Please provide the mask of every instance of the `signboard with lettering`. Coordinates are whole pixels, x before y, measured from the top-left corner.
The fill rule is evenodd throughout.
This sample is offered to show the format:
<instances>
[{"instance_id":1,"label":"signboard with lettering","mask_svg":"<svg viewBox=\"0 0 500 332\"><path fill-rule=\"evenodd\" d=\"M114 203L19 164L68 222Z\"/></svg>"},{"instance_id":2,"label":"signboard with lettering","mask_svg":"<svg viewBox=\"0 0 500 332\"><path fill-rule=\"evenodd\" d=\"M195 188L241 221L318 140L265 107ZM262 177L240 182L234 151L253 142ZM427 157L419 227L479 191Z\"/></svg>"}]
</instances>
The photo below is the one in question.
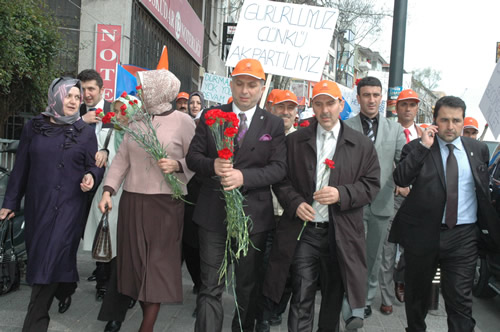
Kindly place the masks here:
<instances>
[{"instance_id":1,"label":"signboard with lettering","mask_svg":"<svg viewBox=\"0 0 500 332\"><path fill-rule=\"evenodd\" d=\"M231 95L230 85L229 84L231 80L230 78L220 76L212 74L205 73L203 79L202 87L201 90L204 95L205 99L222 104L226 104L227 100Z\"/></svg>"},{"instance_id":2,"label":"signboard with lettering","mask_svg":"<svg viewBox=\"0 0 500 332\"><path fill-rule=\"evenodd\" d=\"M96 49L95 58L96 70L101 76L103 80L103 86L104 90L103 95L104 99L110 101L114 100L115 93L116 71L116 67L120 60L121 44L121 25L109 25L97 24L96 43Z\"/></svg>"},{"instance_id":3,"label":"signboard with lettering","mask_svg":"<svg viewBox=\"0 0 500 332\"><path fill-rule=\"evenodd\" d=\"M198 64L202 64L204 32L204 28L202 23L187 0L139 0L160 23L180 44L191 56Z\"/></svg>"},{"instance_id":4,"label":"signboard with lettering","mask_svg":"<svg viewBox=\"0 0 500 332\"><path fill-rule=\"evenodd\" d=\"M242 7L235 35L226 62L226 66L234 67L238 61L244 58L251 58L259 60L262 64L266 73L298 78L314 81L320 81L338 16L338 9L332 8L309 6L270 1L246 0Z\"/></svg>"},{"instance_id":5,"label":"signboard with lettering","mask_svg":"<svg viewBox=\"0 0 500 332\"><path fill-rule=\"evenodd\" d=\"M500 60L496 66L480 102L479 107L487 122L493 134L496 139L500 134Z\"/></svg>"}]
</instances>

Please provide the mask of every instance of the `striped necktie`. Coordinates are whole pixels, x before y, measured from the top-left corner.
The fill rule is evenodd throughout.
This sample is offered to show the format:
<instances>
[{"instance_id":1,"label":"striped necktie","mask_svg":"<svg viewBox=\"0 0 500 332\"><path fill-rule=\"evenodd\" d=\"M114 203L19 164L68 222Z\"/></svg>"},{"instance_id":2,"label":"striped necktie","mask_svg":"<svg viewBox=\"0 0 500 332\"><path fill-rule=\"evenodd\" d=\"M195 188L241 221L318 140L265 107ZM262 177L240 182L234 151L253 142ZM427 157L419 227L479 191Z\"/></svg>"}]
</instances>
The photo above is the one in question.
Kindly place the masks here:
<instances>
[{"instance_id":1,"label":"striped necktie","mask_svg":"<svg viewBox=\"0 0 500 332\"><path fill-rule=\"evenodd\" d=\"M373 142L375 141L375 137L373 129L373 119L366 118L365 120L368 126L367 133L366 131L366 136Z\"/></svg>"}]
</instances>

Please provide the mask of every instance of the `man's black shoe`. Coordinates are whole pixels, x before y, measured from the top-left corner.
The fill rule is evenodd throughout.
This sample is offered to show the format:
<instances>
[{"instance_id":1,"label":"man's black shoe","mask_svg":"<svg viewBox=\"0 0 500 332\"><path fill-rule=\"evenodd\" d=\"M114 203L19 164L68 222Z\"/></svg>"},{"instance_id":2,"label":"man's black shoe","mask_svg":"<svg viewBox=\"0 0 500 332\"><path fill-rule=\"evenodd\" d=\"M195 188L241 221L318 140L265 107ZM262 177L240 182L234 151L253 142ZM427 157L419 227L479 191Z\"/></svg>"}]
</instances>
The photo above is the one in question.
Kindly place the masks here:
<instances>
[{"instance_id":1,"label":"man's black shoe","mask_svg":"<svg viewBox=\"0 0 500 332\"><path fill-rule=\"evenodd\" d=\"M91 277L90 275L87 279L87 281L96 281L96 269L92 272Z\"/></svg>"},{"instance_id":2,"label":"man's black shoe","mask_svg":"<svg viewBox=\"0 0 500 332\"><path fill-rule=\"evenodd\" d=\"M98 288L96 291L96 295L95 297L96 301L101 302L103 299L106 293L106 288Z\"/></svg>"},{"instance_id":3,"label":"man's black shoe","mask_svg":"<svg viewBox=\"0 0 500 332\"><path fill-rule=\"evenodd\" d=\"M66 297L68 298L63 299L65 300L59 302L58 308L58 312L61 313L61 314L66 312L69 308L71 304L72 298L71 300L71 296Z\"/></svg>"},{"instance_id":4,"label":"man's black shoe","mask_svg":"<svg viewBox=\"0 0 500 332\"><path fill-rule=\"evenodd\" d=\"M281 325L282 321L282 316L277 314L273 314L272 316L268 321L270 326L277 326Z\"/></svg>"},{"instance_id":5,"label":"man's black shoe","mask_svg":"<svg viewBox=\"0 0 500 332\"><path fill-rule=\"evenodd\" d=\"M265 320L261 320L260 322L259 319L256 323L255 330L255 332L270 332L270 326L269 321Z\"/></svg>"},{"instance_id":6,"label":"man's black shoe","mask_svg":"<svg viewBox=\"0 0 500 332\"><path fill-rule=\"evenodd\" d=\"M105 327L104 332L116 332L120 330L121 326L122 323L119 321L108 321L108 322Z\"/></svg>"},{"instance_id":7,"label":"man's black shoe","mask_svg":"<svg viewBox=\"0 0 500 332\"><path fill-rule=\"evenodd\" d=\"M132 309L135 305L137 301L133 299L131 299L129 304L128 307L130 309Z\"/></svg>"},{"instance_id":8,"label":"man's black shoe","mask_svg":"<svg viewBox=\"0 0 500 332\"><path fill-rule=\"evenodd\" d=\"M370 305L367 305L364 309L364 318L370 317L372 314L372 310Z\"/></svg>"}]
</instances>

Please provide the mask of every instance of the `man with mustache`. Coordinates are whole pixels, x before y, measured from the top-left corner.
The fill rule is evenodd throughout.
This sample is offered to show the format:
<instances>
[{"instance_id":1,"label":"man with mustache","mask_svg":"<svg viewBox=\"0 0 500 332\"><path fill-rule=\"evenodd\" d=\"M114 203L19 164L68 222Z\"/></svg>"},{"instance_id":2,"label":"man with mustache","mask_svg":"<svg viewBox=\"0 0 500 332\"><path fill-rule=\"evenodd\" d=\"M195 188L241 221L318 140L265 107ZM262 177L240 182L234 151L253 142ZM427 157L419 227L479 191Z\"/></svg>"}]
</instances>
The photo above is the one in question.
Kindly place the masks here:
<instances>
[{"instance_id":1,"label":"man with mustache","mask_svg":"<svg viewBox=\"0 0 500 332\"><path fill-rule=\"evenodd\" d=\"M287 177L278 184L273 185L273 189L284 211L277 226L263 288L263 294L278 304L281 300L289 273L291 277L292 296L288 318L288 331L313 331L315 298L319 280L322 296L319 316L318 331L334 331L338 325L344 291L355 307L364 307L366 291L366 255L363 225L363 206L371 202L378 192L380 169L374 145L365 136L347 126L338 117L344 106L341 92L336 83L325 80L314 85L312 103L315 117L309 119L310 125L287 136L287 154L288 168Z\"/></svg>"},{"instance_id":2,"label":"man with mustache","mask_svg":"<svg viewBox=\"0 0 500 332\"><path fill-rule=\"evenodd\" d=\"M460 137L464 124L466 105L462 99L452 96L445 96L438 100L434 108L434 123L426 128L421 138L412 141L404 146L400 161L393 174L396 184L401 187L412 185L409 195L402 204L394 219L389 238L390 242L399 243L405 248L405 308L409 332L422 332L427 330L425 320L428 310L433 278L439 265L441 273L441 288L447 315L448 331L461 332L474 332L475 322L472 316L472 288L478 254L478 249L497 251L500 243L500 223L490 199L488 167L489 157L488 147L483 143L468 137Z\"/></svg>"},{"instance_id":3,"label":"man with mustache","mask_svg":"<svg viewBox=\"0 0 500 332\"><path fill-rule=\"evenodd\" d=\"M360 106L360 114L345 121L346 125L364 134L374 143L377 153L381 171L380 178L380 191L372 203L364 207L364 222L366 238L366 248L368 276L366 303L364 310L349 303L344 303L343 313L347 328L351 330L357 329L363 325L362 320L372 314L371 305L376 294L378 283L378 276L380 268L382 249L388 230L389 221L394 213L394 198L395 186L392 174L394 167L399 161L402 148L407 141L401 125L380 115L379 108L382 98L382 84L376 77L365 77L357 84L357 99Z\"/></svg>"},{"instance_id":4,"label":"man with mustache","mask_svg":"<svg viewBox=\"0 0 500 332\"><path fill-rule=\"evenodd\" d=\"M189 94L185 92L179 92L179 93L176 98L176 110L180 111L184 113L189 114L188 109Z\"/></svg>"}]
</instances>

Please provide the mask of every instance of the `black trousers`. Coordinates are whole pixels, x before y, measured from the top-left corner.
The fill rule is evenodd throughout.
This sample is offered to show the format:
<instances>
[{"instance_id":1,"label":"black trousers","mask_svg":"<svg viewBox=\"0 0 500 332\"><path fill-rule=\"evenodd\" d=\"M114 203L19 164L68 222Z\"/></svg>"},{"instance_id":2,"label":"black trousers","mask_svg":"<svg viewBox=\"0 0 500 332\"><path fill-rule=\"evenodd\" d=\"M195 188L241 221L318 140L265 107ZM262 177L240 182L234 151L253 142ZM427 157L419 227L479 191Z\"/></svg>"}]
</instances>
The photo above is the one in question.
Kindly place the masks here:
<instances>
[{"instance_id":1,"label":"black trousers","mask_svg":"<svg viewBox=\"0 0 500 332\"><path fill-rule=\"evenodd\" d=\"M196 332L213 332L222 331L223 317L222 295L225 286L224 279L219 283L219 271L225 252L226 234L209 231L199 226L200 257L201 263L201 287L197 299L197 314L195 328ZM256 309L262 283L263 276L260 274L267 232L250 235L254 247L250 246L247 255L240 258L234 267L235 272L236 294L240 317L236 311L232 323L232 331L240 331L239 319L241 319L243 331L253 331L256 317ZM229 269L227 278L231 278L231 273Z\"/></svg>"},{"instance_id":2,"label":"black trousers","mask_svg":"<svg viewBox=\"0 0 500 332\"><path fill-rule=\"evenodd\" d=\"M449 230L442 230L440 234L440 247L439 252L423 255L416 255L405 248L406 265L405 270L405 307L408 325L407 332L426 332L425 320L429 306L429 299L431 292L432 280L439 264L441 272L441 288L447 314L448 332L473 332L476 321L472 318L472 288L478 254L478 248L479 228L474 224L457 226Z\"/></svg>"},{"instance_id":3,"label":"black trousers","mask_svg":"<svg viewBox=\"0 0 500 332\"><path fill-rule=\"evenodd\" d=\"M72 295L75 291L77 286L74 282L72 283L62 283L40 284L35 284L32 286L32 290L27 312L22 329L23 332L40 332L47 331L50 320L49 311L53 301L54 297L61 301Z\"/></svg>"},{"instance_id":4,"label":"black trousers","mask_svg":"<svg viewBox=\"0 0 500 332\"><path fill-rule=\"evenodd\" d=\"M110 262L96 262L96 289L106 289L110 278L111 270L111 266Z\"/></svg>"},{"instance_id":5,"label":"black trousers","mask_svg":"<svg viewBox=\"0 0 500 332\"><path fill-rule=\"evenodd\" d=\"M274 317L282 315L285 311L292 294L291 283L291 278L289 274L286 282L284 291L282 295L281 299L279 303L275 303L261 293L259 296L260 297L259 302L257 315L257 319L261 321L265 321L270 319ZM269 258L275 234L272 230L268 235L266 242L261 273L264 275L266 274ZM280 216L275 216L276 223L278 223Z\"/></svg>"},{"instance_id":6,"label":"black trousers","mask_svg":"<svg viewBox=\"0 0 500 332\"><path fill-rule=\"evenodd\" d=\"M344 287L341 277L339 264L334 244L329 246L329 228L315 228L312 223L308 223L296 248L291 268L292 294L288 319L288 330L295 332L311 332L313 328L315 297L319 279L322 298L319 317L318 332L336 331L339 321L340 314L344 291Z\"/></svg>"},{"instance_id":7,"label":"black trousers","mask_svg":"<svg viewBox=\"0 0 500 332\"><path fill-rule=\"evenodd\" d=\"M129 305L131 301L131 298L118 292L117 285L118 280L117 269L117 262L115 256L109 263L110 270L110 274L109 279L107 285L107 290L102 303L100 311L98 315L98 320L103 321L118 321L123 322L125 319L127 310Z\"/></svg>"}]
</instances>

